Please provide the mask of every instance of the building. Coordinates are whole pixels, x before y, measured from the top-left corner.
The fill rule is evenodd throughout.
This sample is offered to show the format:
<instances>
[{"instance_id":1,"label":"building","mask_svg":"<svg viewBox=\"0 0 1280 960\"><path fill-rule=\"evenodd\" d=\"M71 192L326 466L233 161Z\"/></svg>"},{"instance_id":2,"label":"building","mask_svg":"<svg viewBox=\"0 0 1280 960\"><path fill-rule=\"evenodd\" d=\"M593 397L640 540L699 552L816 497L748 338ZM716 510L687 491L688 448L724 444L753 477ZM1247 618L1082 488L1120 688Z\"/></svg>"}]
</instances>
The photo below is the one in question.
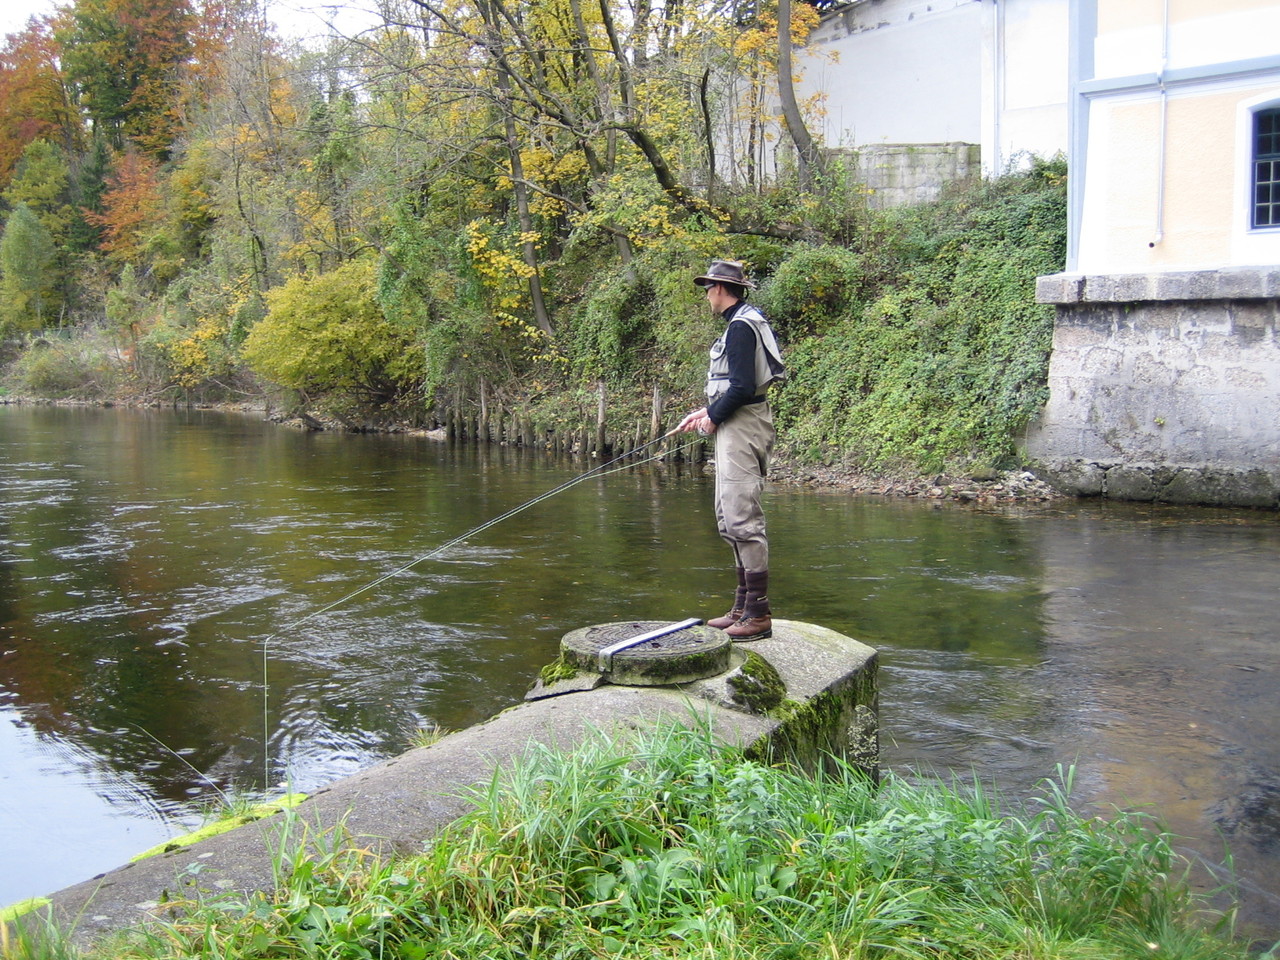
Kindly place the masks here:
<instances>
[{"instance_id":1,"label":"building","mask_svg":"<svg viewBox=\"0 0 1280 960\"><path fill-rule=\"evenodd\" d=\"M1004 172L1033 155L1048 157L1068 151L1068 0L852 0L824 18L795 60L801 69L796 96L819 101L822 115L813 130L828 147L856 154L874 202L889 204L931 200L947 180Z\"/></svg>"},{"instance_id":2,"label":"building","mask_svg":"<svg viewBox=\"0 0 1280 960\"><path fill-rule=\"evenodd\" d=\"M1280 3L1275 0L1072 0L1070 7L1070 214L1068 259L1064 273L1039 279L1038 298L1057 307L1049 403L1026 448L1059 484L1074 492L1122 498L1280 506L1280 347L1276 335L1280 280Z\"/></svg>"}]
</instances>

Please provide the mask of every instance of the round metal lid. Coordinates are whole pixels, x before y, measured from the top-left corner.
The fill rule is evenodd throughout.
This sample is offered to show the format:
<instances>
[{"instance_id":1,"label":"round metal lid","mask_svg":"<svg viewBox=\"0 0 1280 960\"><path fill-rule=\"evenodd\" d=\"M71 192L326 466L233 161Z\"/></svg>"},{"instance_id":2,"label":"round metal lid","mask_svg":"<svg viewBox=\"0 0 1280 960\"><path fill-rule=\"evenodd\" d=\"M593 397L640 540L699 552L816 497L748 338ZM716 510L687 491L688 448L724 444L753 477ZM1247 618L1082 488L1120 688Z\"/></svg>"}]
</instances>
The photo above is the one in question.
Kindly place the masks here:
<instances>
[{"instance_id":1,"label":"round metal lid","mask_svg":"<svg viewBox=\"0 0 1280 960\"><path fill-rule=\"evenodd\" d=\"M614 684L648 686L684 683L713 676L729 669L732 642L725 632L703 625L701 620L692 619L677 623L658 621L633 621L595 625L571 631L561 639L561 654L564 659L582 671L597 672Z\"/></svg>"}]
</instances>

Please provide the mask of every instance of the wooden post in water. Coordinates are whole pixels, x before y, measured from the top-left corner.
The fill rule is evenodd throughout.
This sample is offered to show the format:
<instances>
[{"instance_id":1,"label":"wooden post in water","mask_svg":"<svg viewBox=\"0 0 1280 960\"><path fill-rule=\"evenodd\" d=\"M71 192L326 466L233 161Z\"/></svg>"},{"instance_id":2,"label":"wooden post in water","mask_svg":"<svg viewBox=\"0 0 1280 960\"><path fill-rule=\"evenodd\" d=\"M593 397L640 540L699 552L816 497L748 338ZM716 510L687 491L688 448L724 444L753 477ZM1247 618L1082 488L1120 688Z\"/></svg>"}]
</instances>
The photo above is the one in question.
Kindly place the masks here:
<instances>
[{"instance_id":1,"label":"wooden post in water","mask_svg":"<svg viewBox=\"0 0 1280 960\"><path fill-rule=\"evenodd\" d=\"M656 441L662 434L662 419L664 411L664 397L660 385L655 383L652 390L651 418L650 427L650 441Z\"/></svg>"},{"instance_id":2,"label":"wooden post in water","mask_svg":"<svg viewBox=\"0 0 1280 960\"><path fill-rule=\"evenodd\" d=\"M607 388L604 380L599 380L597 386L598 397L597 403L596 438L595 451L598 458L605 459L608 452L606 429Z\"/></svg>"}]
</instances>

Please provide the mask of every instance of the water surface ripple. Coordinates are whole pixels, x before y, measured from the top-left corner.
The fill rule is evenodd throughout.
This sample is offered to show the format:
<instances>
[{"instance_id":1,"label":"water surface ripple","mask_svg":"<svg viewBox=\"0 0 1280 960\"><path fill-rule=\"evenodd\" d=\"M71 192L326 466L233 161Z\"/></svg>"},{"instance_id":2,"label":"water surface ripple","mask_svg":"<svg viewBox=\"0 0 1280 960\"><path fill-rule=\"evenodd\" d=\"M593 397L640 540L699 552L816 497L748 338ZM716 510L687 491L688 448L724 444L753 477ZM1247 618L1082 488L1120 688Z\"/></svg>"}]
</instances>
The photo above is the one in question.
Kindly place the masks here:
<instances>
[{"instance_id":1,"label":"water surface ripple","mask_svg":"<svg viewBox=\"0 0 1280 960\"><path fill-rule=\"evenodd\" d=\"M714 537L707 478L674 464L589 480L320 615L335 600L591 467L520 450L453 448L421 438L306 434L223 413L0 407L0 851L0 905L82 880L195 823L219 795L314 788L403 750L418 726L467 727L518 701L565 631L596 622L719 615L728 595L726 548ZM1092 810L1141 806L1170 824L1190 855L1215 864L1233 854L1249 933L1280 937L1280 715L1276 703L1280 523L1274 514L1085 503L1001 510L853 497L837 491L772 488L768 494L776 614L826 625L880 649L883 761L899 775L981 777L1014 803L1028 800L1060 763L1077 765L1076 800Z\"/></svg>"}]
</instances>

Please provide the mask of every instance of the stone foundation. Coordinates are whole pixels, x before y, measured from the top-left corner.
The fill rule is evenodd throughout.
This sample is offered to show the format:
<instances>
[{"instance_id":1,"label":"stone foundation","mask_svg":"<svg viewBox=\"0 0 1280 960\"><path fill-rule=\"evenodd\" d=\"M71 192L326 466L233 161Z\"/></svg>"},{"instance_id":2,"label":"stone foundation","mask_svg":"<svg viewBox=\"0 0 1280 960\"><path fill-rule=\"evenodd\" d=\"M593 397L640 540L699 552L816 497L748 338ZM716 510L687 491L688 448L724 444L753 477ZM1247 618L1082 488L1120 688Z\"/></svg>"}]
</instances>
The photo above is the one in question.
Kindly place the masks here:
<instances>
[{"instance_id":1,"label":"stone foundation","mask_svg":"<svg viewBox=\"0 0 1280 960\"><path fill-rule=\"evenodd\" d=\"M1066 493L1124 499L1274 508L1280 503L1280 346L1276 323L1280 312L1280 267L1164 274L1099 276L1059 275L1038 278L1037 300L1058 306L1049 376L1050 399L1040 419L1028 432L1024 452L1038 464L1037 474Z\"/></svg>"}]
</instances>

